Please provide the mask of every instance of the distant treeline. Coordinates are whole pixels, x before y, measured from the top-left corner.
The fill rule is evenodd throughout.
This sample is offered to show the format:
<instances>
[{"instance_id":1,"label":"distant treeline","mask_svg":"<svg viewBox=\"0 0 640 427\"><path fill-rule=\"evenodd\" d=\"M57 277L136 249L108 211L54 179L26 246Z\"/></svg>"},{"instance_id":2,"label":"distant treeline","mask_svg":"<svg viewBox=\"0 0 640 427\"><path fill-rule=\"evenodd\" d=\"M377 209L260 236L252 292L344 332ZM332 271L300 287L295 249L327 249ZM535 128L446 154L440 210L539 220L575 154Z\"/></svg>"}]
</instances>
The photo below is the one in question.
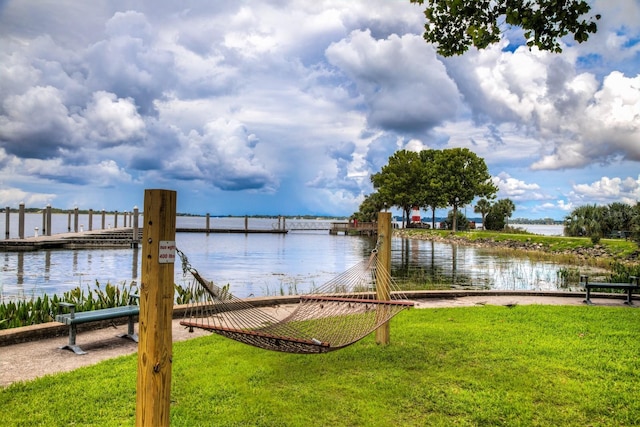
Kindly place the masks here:
<instances>
[{"instance_id":1,"label":"distant treeline","mask_svg":"<svg viewBox=\"0 0 640 427\"><path fill-rule=\"evenodd\" d=\"M518 218L514 218L509 220L510 223L519 224L529 224L552 225L562 225L564 221L560 220L555 220L551 218L535 219Z\"/></svg>"},{"instance_id":2,"label":"distant treeline","mask_svg":"<svg viewBox=\"0 0 640 427\"><path fill-rule=\"evenodd\" d=\"M263 215L259 214L249 215L216 215L210 214L210 218L241 218L248 217L246 218L269 219L275 219L279 218L292 219L319 220L346 220L349 218L345 216L337 216L315 215ZM204 217L207 215L205 214L177 213L177 216Z\"/></svg>"}]
</instances>

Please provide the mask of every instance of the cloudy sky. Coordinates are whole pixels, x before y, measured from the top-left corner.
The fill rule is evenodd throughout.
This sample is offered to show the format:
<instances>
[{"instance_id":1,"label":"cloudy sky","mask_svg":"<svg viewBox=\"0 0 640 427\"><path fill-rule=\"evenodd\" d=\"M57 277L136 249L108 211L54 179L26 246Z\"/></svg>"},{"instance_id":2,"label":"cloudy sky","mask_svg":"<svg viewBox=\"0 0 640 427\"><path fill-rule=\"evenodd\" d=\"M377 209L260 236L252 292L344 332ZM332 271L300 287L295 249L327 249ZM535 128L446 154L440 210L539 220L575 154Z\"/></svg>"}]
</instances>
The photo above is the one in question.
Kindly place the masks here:
<instances>
[{"instance_id":1,"label":"cloudy sky","mask_svg":"<svg viewBox=\"0 0 640 427\"><path fill-rule=\"evenodd\" d=\"M593 12L602 14L598 32L586 44L574 45L568 38L562 55L521 48L521 34L509 31L501 44L482 51L472 50L460 57L442 58L422 38L423 10L407 0L272 0L250 1L0 0L0 206L55 207L129 210L143 204L144 188L166 188L178 191L178 212L222 214L275 214L348 215L356 211L364 195L372 192L369 176L380 170L394 151L467 147L485 160L503 199L508 196L517 207L514 217L562 219L572 209L583 204L635 203L640 197L640 4L637 0L592 0Z\"/></svg>"}]
</instances>

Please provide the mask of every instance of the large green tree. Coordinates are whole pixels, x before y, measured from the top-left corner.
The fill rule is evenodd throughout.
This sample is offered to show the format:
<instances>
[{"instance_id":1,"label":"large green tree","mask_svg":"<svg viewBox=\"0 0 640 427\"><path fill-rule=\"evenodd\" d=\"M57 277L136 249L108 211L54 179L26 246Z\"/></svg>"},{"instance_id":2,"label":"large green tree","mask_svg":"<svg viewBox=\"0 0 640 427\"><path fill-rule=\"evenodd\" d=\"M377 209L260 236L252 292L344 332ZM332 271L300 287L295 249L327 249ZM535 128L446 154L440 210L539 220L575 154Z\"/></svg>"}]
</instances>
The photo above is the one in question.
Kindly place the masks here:
<instances>
[{"instance_id":1,"label":"large green tree","mask_svg":"<svg viewBox=\"0 0 640 427\"><path fill-rule=\"evenodd\" d=\"M381 172L371 175L371 182L380 195L380 200L389 207L394 206L402 209L404 217L408 223L411 209L413 205L417 204L420 192L422 163L418 153L406 150L399 150L390 157L387 165L383 166Z\"/></svg>"},{"instance_id":2,"label":"large green tree","mask_svg":"<svg viewBox=\"0 0 640 427\"><path fill-rule=\"evenodd\" d=\"M560 39L570 33L578 43L588 40L589 35L597 31L596 21L600 19L600 15L589 15L591 8L586 0L409 0L425 7L424 13L427 20L424 36L425 40L436 44L438 53L445 56L459 55L467 51L471 45L482 49L499 41L501 33L511 27L519 27L523 29L526 42L529 47L536 46L540 49L556 52L562 52Z\"/></svg>"},{"instance_id":3,"label":"large green tree","mask_svg":"<svg viewBox=\"0 0 640 427\"><path fill-rule=\"evenodd\" d=\"M458 208L470 204L476 197L491 198L497 193L498 189L491 180L491 176L484 160L466 148L455 148L442 150L436 163L436 172L439 177L439 191L447 198L447 206L453 206L453 231L457 231L456 221Z\"/></svg>"},{"instance_id":4,"label":"large green tree","mask_svg":"<svg viewBox=\"0 0 640 427\"><path fill-rule=\"evenodd\" d=\"M630 235L636 241L640 240L640 203L637 203L633 206L625 203L615 202L608 205L585 205L577 207L564 219L564 234L570 236L585 236L590 237L594 242L603 237L624 235L626 238Z\"/></svg>"},{"instance_id":5,"label":"large green tree","mask_svg":"<svg viewBox=\"0 0 640 427\"><path fill-rule=\"evenodd\" d=\"M605 212L605 207L595 205L585 205L575 208L569 215L565 217L564 224L564 234L570 236L585 236L590 237L594 240L598 240L602 235L602 230L601 225Z\"/></svg>"},{"instance_id":6,"label":"large green tree","mask_svg":"<svg viewBox=\"0 0 640 427\"><path fill-rule=\"evenodd\" d=\"M432 219L431 227L435 229L435 210L438 208L445 208L447 205L447 198L441 190L441 185L440 180L442 177L438 172L437 164L439 156L441 152L438 150L422 150L419 154L422 163L421 168L421 173L420 192L418 201L418 205L426 209L431 209Z\"/></svg>"},{"instance_id":7,"label":"large green tree","mask_svg":"<svg viewBox=\"0 0 640 427\"><path fill-rule=\"evenodd\" d=\"M510 218L515 210L515 204L510 199L506 198L507 199L501 199L492 204L486 216L486 225L483 221L483 227L488 230L501 230L505 227L507 218Z\"/></svg>"}]
</instances>

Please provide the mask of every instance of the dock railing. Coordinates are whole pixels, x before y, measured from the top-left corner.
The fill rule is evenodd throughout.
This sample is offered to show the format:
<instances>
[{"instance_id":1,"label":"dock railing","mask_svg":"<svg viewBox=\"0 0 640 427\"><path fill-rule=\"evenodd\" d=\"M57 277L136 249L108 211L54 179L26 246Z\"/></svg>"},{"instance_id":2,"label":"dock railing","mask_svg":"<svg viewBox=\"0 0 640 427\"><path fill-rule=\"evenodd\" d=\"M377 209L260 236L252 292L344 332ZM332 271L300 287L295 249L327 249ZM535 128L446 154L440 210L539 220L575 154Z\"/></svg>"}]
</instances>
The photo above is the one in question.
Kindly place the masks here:
<instances>
[{"instance_id":1,"label":"dock railing","mask_svg":"<svg viewBox=\"0 0 640 427\"><path fill-rule=\"evenodd\" d=\"M345 235L351 235L355 234L360 235L373 235L377 233L377 223L373 222L332 222L331 225L330 234L336 235L341 233Z\"/></svg>"}]
</instances>

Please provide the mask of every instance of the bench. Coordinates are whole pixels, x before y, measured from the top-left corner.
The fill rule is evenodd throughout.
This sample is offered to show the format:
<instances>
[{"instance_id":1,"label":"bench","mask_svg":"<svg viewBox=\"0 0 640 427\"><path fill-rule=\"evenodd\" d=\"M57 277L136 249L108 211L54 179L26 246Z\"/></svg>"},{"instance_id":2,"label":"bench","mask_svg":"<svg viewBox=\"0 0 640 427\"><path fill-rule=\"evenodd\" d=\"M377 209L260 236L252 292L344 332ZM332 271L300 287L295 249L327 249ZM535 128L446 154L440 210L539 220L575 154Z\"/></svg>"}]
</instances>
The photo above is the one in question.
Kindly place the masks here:
<instances>
[{"instance_id":1,"label":"bench","mask_svg":"<svg viewBox=\"0 0 640 427\"><path fill-rule=\"evenodd\" d=\"M637 276L629 276L629 283L618 283L596 282L589 282L588 275L580 275L580 283L586 290L586 298L584 302L590 305L592 305L590 294L591 289L601 289L605 288L626 290L627 297L626 298L625 304L632 305L632 292L640 290L640 285Z\"/></svg>"},{"instance_id":2,"label":"bench","mask_svg":"<svg viewBox=\"0 0 640 427\"><path fill-rule=\"evenodd\" d=\"M134 317L139 315L139 305L134 305L134 300L139 297L136 295L131 295L129 299L129 305L83 312L75 312L75 303L59 302L59 312L55 317L55 321L69 325L69 344L59 348L70 350L79 355L86 354L76 343L77 325L97 321L107 320L124 317L128 317L128 332L117 337L128 338L138 343L138 336L134 331ZM64 308L69 308L69 313L62 313Z\"/></svg>"}]
</instances>

